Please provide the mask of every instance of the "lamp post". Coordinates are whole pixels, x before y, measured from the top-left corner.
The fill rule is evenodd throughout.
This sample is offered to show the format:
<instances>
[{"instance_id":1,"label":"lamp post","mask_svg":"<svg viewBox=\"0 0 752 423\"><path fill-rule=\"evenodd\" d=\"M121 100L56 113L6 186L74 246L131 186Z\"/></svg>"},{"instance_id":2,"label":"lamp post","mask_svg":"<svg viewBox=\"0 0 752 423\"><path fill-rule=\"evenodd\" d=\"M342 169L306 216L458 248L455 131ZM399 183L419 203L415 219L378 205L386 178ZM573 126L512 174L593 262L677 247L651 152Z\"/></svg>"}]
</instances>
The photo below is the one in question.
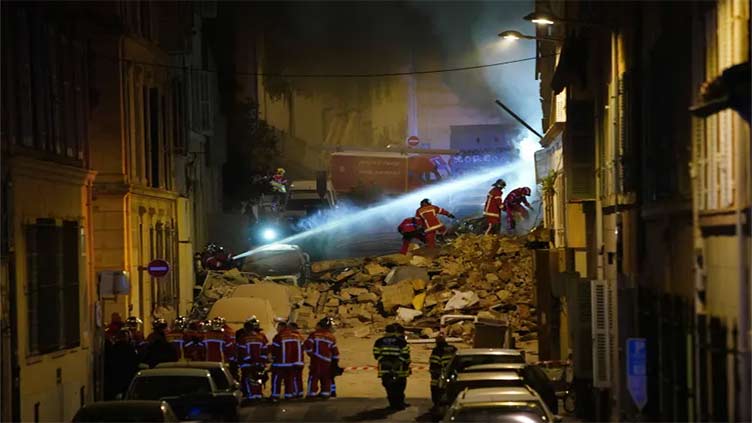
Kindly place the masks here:
<instances>
[{"instance_id":1,"label":"lamp post","mask_svg":"<svg viewBox=\"0 0 752 423\"><path fill-rule=\"evenodd\" d=\"M604 28L609 27L608 23L587 21L574 19L562 18L551 13L545 12L532 12L522 18L540 26L547 26L562 23L570 24L576 26L587 26Z\"/></svg>"}]
</instances>

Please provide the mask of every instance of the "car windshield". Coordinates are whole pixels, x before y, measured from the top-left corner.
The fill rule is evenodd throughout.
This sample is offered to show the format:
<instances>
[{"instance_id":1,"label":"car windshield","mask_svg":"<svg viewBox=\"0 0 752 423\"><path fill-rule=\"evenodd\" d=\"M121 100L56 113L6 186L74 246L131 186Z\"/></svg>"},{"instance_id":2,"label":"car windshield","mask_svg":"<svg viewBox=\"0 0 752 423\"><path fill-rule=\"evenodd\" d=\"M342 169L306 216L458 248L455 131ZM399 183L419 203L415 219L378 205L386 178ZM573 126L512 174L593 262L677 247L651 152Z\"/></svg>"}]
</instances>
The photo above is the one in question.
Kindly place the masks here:
<instances>
[{"instance_id":1,"label":"car windshield","mask_svg":"<svg viewBox=\"0 0 752 423\"><path fill-rule=\"evenodd\" d=\"M450 367L454 369L458 372L464 371L467 367L476 365L493 364L524 363L524 359L521 355L501 354L483 354L479 355L456 355Z\"/></svg>"},{"instance_id":2,"label":"car windshield","mask_svg":"<svg viewBox=\"0 0 752 423\"><path fill-rule=\"evenodd\" d=\"M137 377L134 381L129 391L127 400L156 400L169 397L181 396L191 394L204 394L211 393L211 386L208 379L204 377L172 376L150 376L146 377Z\"/></svg>"},{"instance_id":3,"label":"car windshield","mask_svg":"<svg viewBox=\"0 0 752 423\"><path fill-rule=\"evenodd\" d=\"M230 384L227 376L223 368L217 367L213 367L209 369L210 374L212 379L218 390L225 391L230 390Z\"/></svg>"},{"instance_id":4,"label":"car windshield","mask_svg":"<svg viewBox=\"0 0 752 423\"><path fill-rule=\"evenodd\" d=\"M460 422L499 422L522 423L549 423L545 413L539 405L533 402L510 405L459 408L448 420Z\"/></svg>"}]
</instances>

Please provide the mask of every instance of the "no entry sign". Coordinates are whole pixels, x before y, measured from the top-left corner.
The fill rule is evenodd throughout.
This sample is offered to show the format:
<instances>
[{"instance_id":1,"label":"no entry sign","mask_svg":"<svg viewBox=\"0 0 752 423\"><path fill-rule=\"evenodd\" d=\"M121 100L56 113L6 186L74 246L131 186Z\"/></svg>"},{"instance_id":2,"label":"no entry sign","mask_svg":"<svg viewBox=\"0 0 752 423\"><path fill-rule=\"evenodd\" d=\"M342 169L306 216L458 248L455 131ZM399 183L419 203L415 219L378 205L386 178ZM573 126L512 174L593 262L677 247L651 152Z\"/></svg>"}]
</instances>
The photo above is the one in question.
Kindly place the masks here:
<instances>
[{"instance_id":1,"label":"no entry sign","mask_svg":"<svg viewBox=\"0 0 752 423\"><path fill-rule=\"evenodd\" d=\"M407 140L407 144L412 147L419 145L420 141L418 137L413 135L414 136L410 136Z\"/></svg>"},{"instance_id":2,"label":"no entry sign","mask_svg":"<svg viewBox=\"0 0 752 423\"><path fill-rule=\"evenodd\" d=\"M157 278L165 276L170 270L170 266L168 262L164 260L160 259L155 259L150 262L147 267L147 270L150 275Z\"/></svg>"}]
</instances>

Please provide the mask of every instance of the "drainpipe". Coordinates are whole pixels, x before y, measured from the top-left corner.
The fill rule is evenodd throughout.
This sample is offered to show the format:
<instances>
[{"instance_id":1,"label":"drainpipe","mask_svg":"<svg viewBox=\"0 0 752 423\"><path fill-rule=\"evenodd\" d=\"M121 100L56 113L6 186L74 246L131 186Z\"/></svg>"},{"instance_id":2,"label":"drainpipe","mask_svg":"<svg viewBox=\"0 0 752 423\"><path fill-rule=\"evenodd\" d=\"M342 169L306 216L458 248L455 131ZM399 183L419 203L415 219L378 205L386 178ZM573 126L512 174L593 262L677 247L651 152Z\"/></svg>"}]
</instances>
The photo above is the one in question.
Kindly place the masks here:
<instances>
[{"instance_id":1,"label":"drainpipe","mask_svg":"<svg viewBox=\"0 0 752 423\"><path fill-rule=\"evenodd\" d=\"M738 262L739 301L738 334L738 353L740 357L739 365L737 369L740 391L735 401L737 410L728 410L737 415L735 420L750 421L750 406L747 400L750 396L750 338L751 334L750 329L750 302L750 289L749 284L752 279L748 278L749 257L750 253L747 249L746 237L743 231L743 219L748 199L747 193L750 188L750 161L745 162L745 157L749 160L749 154L744 154L744 147L750 150L749 141L749 136L744 136L741 119L737 115L733 118L737 123L736 133L738 142L738 154L736 154L736 167L737 171L736 180L736 213L735 232L737 239L738 250L740 255ZM752 226L752 222L747 221L747 225ZM746 138L747 146L743 145Z\"/></svg>"}]
</instances>

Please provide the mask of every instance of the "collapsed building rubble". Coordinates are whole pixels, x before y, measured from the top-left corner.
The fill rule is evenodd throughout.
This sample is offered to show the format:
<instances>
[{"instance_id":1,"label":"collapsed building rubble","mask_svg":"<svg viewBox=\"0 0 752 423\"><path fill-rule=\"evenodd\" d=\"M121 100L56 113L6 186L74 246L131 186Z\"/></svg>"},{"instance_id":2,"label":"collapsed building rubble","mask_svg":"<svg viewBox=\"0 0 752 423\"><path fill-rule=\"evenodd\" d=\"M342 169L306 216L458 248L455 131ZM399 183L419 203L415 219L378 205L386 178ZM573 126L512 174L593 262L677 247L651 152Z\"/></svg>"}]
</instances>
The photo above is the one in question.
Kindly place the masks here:
<instances>
[{"instance_id":1,"label":"collapsed building rubble","mask_svg":"<svg viewBox=\"0 0 752 423\"><path fill-rule=\"evenodd\" d=\"M298 321L302 326L311 327L319 317L326 315L335 316L343 328L351 328L354 336L363 337L379 333L387 322L397 320L421 337L435 337L440 329L441 315L462 313L507 321L515 340L533 339L537 330L535 289L533 277L533 255L526 245L545 241L543 232L535 232L525 237L511 238L468 234L459 236L440 250L414 250L410 255L392 255L369 258L325 261L312 264L313 276L302 292L304 299L298 313ZM474 334L474 323L466 321L456 321L443 328L447 335L471 339Z\"/></svg>"}]
</instances>

